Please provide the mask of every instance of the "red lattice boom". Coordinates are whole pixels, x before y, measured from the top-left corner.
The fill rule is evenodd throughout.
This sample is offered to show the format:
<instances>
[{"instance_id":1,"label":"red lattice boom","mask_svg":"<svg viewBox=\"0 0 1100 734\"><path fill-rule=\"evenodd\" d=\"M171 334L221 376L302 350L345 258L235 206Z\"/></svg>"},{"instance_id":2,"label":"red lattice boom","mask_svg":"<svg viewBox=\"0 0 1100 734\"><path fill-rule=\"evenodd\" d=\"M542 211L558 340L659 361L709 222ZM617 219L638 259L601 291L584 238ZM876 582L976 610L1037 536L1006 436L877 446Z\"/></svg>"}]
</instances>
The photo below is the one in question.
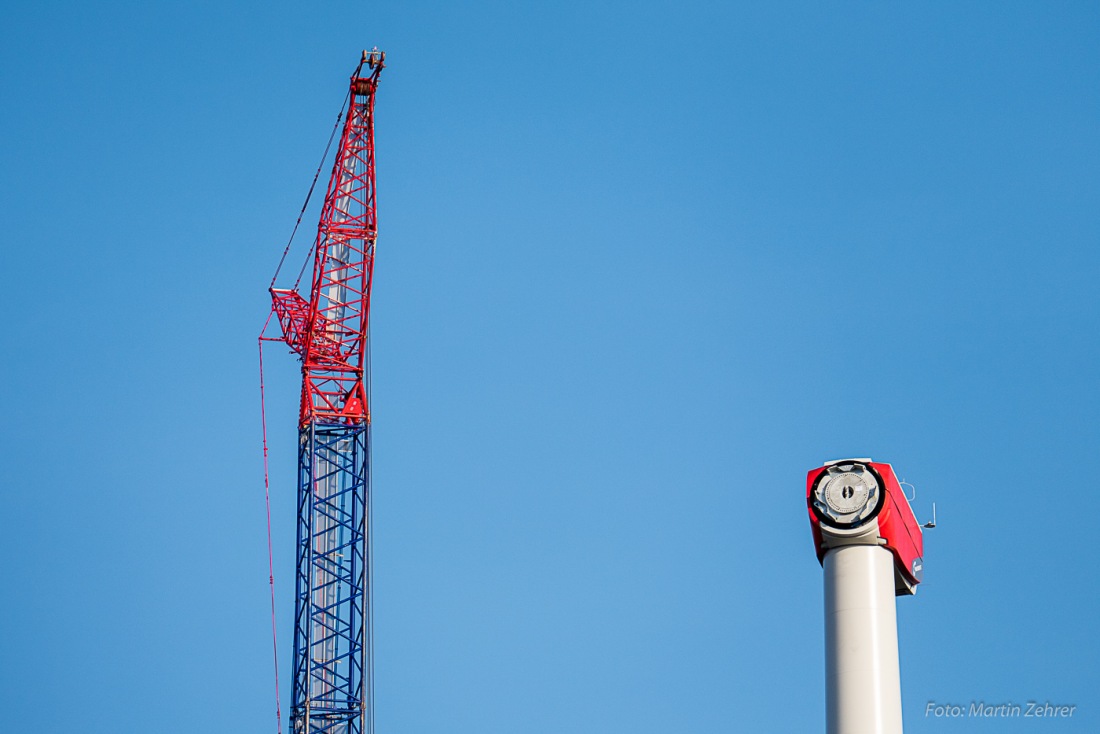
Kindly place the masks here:
<instances>
[{"instance_id":1,"label":"red lattice boom","mask_svg":"<svg viewBox=\"0 0 1100 734\"><path fill-rule=\"evenodd\" d=\"M382 63L377 62L369 76L354 75L351 80L350 101L318 227L309 301L295 290L271 288L273 310L279 321L283 339L303 360L303 383L300 419L303 425L311 421L352 423L370 421L364 378L371 289L377 232L375 190L374 120L374 98Z\"/></svg>"}]
</instances>

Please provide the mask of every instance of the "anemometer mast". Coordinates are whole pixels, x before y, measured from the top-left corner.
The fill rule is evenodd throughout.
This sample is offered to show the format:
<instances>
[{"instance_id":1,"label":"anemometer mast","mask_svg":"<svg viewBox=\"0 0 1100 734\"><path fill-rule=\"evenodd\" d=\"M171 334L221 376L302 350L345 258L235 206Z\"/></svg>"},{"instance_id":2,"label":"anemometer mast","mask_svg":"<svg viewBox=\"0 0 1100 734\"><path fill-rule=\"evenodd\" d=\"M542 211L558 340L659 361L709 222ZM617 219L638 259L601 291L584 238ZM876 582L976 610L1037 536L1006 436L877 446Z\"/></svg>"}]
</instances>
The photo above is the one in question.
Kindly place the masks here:
<instances>
[{"instance_id":1,"label":"anemometer mast","mask_svg":"<svg viewBox=\"0 0 1100 734\"><path fill-rule=\"evenodd\" d=\"M370 734L373 728L372 580L370 497L369 313L377 230L375 189L374 100L385 54L376 50L365 53L351 80L343 126L318 225L310 290L307 298L294 289L271 288L272 308L281 329L281 338L300 358L302 365L299 436L295 602L292 701L289 730L294 734Z\"/></svg>"},{"instance_id":2,"label":"anemometer mast","mask_svg":"<svg viewBox=\"0 0 1100 734\"><path fill-rule=\"evenodd\" d=\"M833 461L809 472L807 480L807 504L816 551L824 570L827 734L902 734L901 697L895 596L914 594L922 577L923 535L891 465L864 459Z\"/></svg>"}]
</instances>

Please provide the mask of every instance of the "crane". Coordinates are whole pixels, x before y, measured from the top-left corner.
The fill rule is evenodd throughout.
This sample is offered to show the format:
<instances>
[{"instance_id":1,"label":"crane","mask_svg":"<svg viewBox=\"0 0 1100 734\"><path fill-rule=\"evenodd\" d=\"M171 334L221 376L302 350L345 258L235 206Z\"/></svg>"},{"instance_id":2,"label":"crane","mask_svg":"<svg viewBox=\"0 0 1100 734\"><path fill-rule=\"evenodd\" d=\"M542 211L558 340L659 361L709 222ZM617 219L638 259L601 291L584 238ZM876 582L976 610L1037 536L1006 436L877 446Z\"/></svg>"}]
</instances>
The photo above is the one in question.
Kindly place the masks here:
<instances>
[{"instance_id":1,"label":"crane","mask_svg":"<svg viewBox=\"0 0 1100 734\"><path fill-rule=\"evenodd\" d=\"M263 341L283 341L301 361L302 381L298 430L296 558L291 707L288 731L298 734L373 734L373 598L371 538L371 451L369 315L377 230L375 187L374 99L386 55L376 49L364 53L350 80L341 133L313 247L313 272L307 296L298 289L306 264L293 288L270 287L271 311L282 333L274 338L261 333L261 376ZM276 700L278 696L278 659L276 651ZM274 584L272 575L273 621L274 617Z\"/></svg>"}]
</instances>

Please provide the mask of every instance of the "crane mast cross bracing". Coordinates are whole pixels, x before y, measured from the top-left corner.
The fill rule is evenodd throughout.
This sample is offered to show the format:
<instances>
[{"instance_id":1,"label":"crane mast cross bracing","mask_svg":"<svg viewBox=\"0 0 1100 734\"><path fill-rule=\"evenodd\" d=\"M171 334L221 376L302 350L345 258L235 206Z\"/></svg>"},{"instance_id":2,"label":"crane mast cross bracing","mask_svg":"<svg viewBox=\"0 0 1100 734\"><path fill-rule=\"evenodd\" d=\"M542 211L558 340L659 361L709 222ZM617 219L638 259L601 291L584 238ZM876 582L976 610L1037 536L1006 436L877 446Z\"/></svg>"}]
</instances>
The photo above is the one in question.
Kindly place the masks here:
<instances>
[{"instance_id":1,"label":"crane mast cross bracing","mask_svg":"<svg viewBox=\"0 0 1100 734\"><path fill-rule=\"evenodd\" d=\"M351 80L342 131L322 209L313 251L314 265L308 298L293 289L271 288L272 310L281 328L281 338L302 360L302 388L300 405L293 672L290 731L296 734L372 734L373 726L372 601L370 514L369 310L377 232L375 189L374 99L385 55L376 50L365 53Z\"/></svg>"}]
</instances>

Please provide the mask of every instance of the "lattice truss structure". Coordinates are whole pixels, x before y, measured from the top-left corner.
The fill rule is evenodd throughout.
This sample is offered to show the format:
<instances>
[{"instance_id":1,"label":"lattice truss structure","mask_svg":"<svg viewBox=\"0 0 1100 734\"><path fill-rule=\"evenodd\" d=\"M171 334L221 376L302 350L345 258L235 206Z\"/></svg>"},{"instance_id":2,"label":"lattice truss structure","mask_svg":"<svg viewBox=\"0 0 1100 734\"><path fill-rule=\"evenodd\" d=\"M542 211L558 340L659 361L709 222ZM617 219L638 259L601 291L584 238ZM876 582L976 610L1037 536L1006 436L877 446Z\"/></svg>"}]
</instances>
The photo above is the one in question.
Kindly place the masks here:
<instances>
[{"instance_id":1,"label":"lattice truss structure","mask_svg":"<svg viewBox=\"0 0 1100 734\"><path fill-rule=\"evenodd\" d=\"M377 229L375 193L374 98L385 55L377 51L366 53L350 84L348 106L315 240L313 276L308 300L295 289L271 288L272 308L281 328L281 339L301 358L303 378L300 409L294 649L290 731L299 734L369 734L373 733L372 593L370 538L369 310Z\"/></svg>"},{"instance_id":2,"label":"lattice truss structure","mask_svg":"<svg viewBox=\"0 0 1100 734\"><path fill-rule=\"evenodd\" d=\"M312 424L301 429L298 473L300 486L311 491L299 491L296 589L291 726L292 732L332 732L337 734L369 732L370 663L367 651L370 645L368 541L369 432L367 425Z\"/></svg>"},{"instance_id":3,"label":"lattice truss structure","mask_svg":"<svg viewBox=\"0 0 1100 734\"><path fill-rule=\"evenodd\" d=\"M322 210L315 249L315 263L309 302L295 290L271 289L273 305L287 343L303 357L304 371L301 416L303 424L311 419L339 420L368 417L364 373L370 299L377 231L376 214L373 106L379 66L370 78L352 77L348 110L338 152Z\"/></svg>"}]
</instances>

